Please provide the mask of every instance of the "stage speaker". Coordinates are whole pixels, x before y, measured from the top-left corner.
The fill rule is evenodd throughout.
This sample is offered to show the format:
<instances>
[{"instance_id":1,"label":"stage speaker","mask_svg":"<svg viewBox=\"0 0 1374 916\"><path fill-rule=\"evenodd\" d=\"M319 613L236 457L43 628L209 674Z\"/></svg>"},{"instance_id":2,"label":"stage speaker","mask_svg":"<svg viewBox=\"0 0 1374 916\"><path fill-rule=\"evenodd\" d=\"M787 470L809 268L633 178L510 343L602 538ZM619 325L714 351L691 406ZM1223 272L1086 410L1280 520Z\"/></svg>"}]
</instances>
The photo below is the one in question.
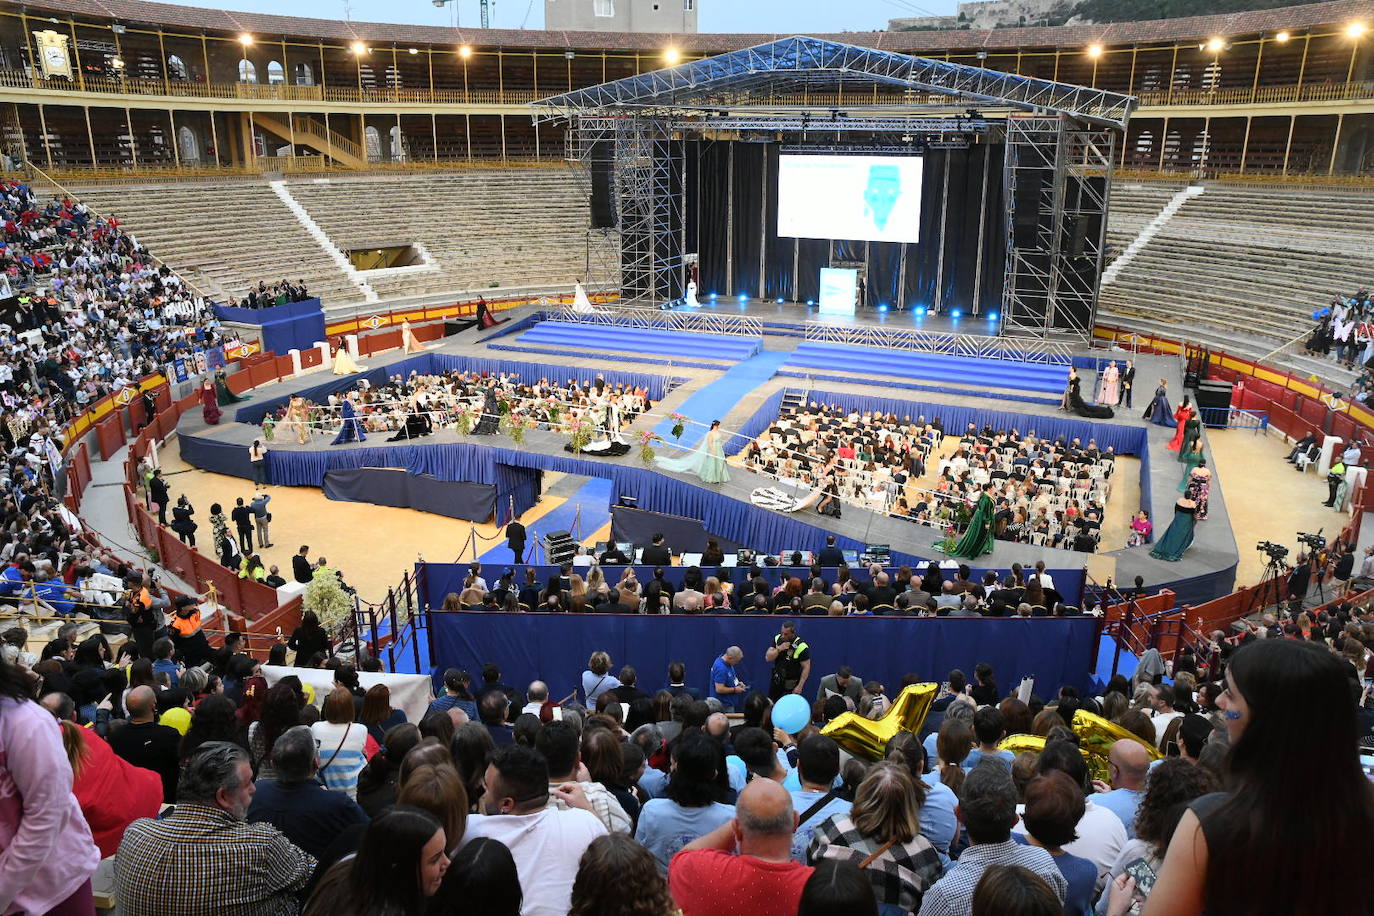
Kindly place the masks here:
<instances>
[{"instance_id":1,"label":"stage speaker","mask_svg":"<svg viewBox=\"0 0 1374 916\"><path fill-rule=\"evenodd\" d=\"M1030 249L1039 249L1041 245L1039 233L1041 218L1042 193L1046 182L1050 177L1048 169L1023 169L1016 172L1016 184L1013 200L1013 243L1017 248Z\"/></svg>"},{"instance_id":2,"label":"stage speaker","mask_svg":"<svg viewBox=\"0 0 1374 916\"><path fill-rule=\"evenodd\" d=\"M591 212L591 228L597 229L614 228L616 224L612 191L612 178L614 147L610 141L599 141L592 144L590 164L591 192L590 204Z\"/></svg>"},{"instance_id":3,"label":"stage speaker","mask_svg":"<svg viewBox=\"0 0 1374 916\"><path fill-rule=\"evenodd\" d=\"M556 531L545 535L544 540L547 562L551 565L559 565L570 560L576 554L576 545L569 531Z\"/></svg>"},{"instance_id":4,"label":"stage speaker","mask_svg":"<svg viewBox=\"0 0 1374 916\"><path fill-rule=\"evenodd\" d=\"M447 337L456 335L473 327L478 323L473 319L466 319L464 320L446 320L444 323L444 336Z\"/></svg>"},{"instance_id":5,"label":"stage speaker","mask_svg":"<svg viewBox=\"0 0 1374 916\"><path fill-rule=\"evenodd\" d=\"M1215 380L1202 380L1196 384L1196 404L1200 410L1212 408L1211 412L1202 414L1204 425L1211 427L1225 427L1227 419L1227 415L1232 402L1233 384L1227 381Z\"/></svg>"}]
</instances>

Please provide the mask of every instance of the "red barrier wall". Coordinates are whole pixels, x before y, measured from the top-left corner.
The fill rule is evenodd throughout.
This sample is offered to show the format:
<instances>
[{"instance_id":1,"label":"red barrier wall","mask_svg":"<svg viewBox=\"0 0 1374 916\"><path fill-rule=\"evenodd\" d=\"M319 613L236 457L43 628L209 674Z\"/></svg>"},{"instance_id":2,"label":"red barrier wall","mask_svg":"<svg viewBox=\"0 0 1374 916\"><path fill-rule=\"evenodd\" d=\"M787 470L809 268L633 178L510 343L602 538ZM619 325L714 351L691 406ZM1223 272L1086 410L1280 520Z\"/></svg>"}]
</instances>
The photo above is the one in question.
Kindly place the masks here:
<instances>
[{"instance_id":1,"label":"red barrier wall","mask_svg":"<svg viewBox=\"0 0 1374 916\"><path fill-rule=\"evenodd\" d=\"M96 424L97 440L100 450L102 460L108 460L126 443L123 425L118 413L112 413Z\"/></svg>"}]
</instances>

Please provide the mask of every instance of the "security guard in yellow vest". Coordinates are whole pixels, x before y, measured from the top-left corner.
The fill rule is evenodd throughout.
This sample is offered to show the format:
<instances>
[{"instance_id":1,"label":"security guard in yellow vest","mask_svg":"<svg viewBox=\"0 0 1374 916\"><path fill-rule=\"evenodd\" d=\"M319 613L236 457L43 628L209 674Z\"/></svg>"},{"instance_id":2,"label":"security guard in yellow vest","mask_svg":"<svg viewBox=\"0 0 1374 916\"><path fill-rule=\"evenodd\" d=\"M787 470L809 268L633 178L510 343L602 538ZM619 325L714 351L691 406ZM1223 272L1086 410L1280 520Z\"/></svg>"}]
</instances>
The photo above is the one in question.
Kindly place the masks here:
<instances>
[{"instance_id":1,"label":"security guard in yellow vest","mask_svg":"<svg viewBox=\"0 0 1374 916\"><path fill-rule=\"evenodd\" d=\"M771 646L765 654L765 659L773 664L770 686L770 698L775 701L790 693L802 694L811 666L811 653L808 644L797 635L795 621L788 620L783 623Z\"/></svg>"}]
</instances>

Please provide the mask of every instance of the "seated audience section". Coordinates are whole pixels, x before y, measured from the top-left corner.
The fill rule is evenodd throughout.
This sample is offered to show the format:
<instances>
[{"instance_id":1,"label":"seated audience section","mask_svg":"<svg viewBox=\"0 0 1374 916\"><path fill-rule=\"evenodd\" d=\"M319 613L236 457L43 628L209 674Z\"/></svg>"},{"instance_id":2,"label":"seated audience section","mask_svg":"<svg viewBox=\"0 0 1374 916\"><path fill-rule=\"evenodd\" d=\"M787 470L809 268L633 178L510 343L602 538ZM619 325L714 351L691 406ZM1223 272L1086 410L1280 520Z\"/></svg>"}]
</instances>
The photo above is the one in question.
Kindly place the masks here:
<instances>
[{"instance_id":1,"label":"seated audience section","mask_svg":"<svg viewBox=\"0 0 1374 916\"><path fill-rule=\"evenodd\" d=\"M548 348L548 352L561 352L569 348L626 354L655 354L673 357L703 357L720 360L740 361L757 354L762 348L762 338L720 334L707 334L551 320L541 322L515 339L522 345L535 345Z\"/></svg>"},{"instance_id":2,"label":"seated audience section","mask_svg":"<svg viewBox=\"0 0 1374 916\"><path fill-rule=\"evenodd\" d=\"M493 659L500 659L502 676L510 683L524 684L537 679L548 683L551 696L563 696L578 687L587 657L602 650L613 659L631 659L646 681L653 682L675 661L685 663L688 684L707 692L712 662L731 646L742 647L745 659L736 670L741 681L766 691L770 672L761 652L778 633L779 619L771 616L719 616L474 613L430 613L430 641L438 669L457 667L475 671ZM1016 685L1023 677L1034 677L1037 694L1054 697L1062 685L1088 691L1096 649L1098 622L1093 617L978 619L868 617L864 618L804 618L798 631L811 647L812 674L805 691L809 700L821 674L851 663L857 676L896 686L909 671L922 680L939 681L951 669L967 669L976 661L989 663L1004 683Z\"/></svg>"}]
</instances>

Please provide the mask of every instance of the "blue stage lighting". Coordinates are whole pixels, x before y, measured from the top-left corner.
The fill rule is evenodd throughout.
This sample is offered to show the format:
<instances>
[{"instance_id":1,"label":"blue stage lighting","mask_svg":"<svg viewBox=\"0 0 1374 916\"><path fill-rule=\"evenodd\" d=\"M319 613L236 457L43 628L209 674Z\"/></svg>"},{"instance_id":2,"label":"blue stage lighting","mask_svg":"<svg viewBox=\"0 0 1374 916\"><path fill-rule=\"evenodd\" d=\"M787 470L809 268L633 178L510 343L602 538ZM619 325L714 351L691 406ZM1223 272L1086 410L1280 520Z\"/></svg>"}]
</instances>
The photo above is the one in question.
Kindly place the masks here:
<instances>
[{"instance_id":1,"label":"blue stage lighting","mask_svg":"<svg viewBox=\"0 0 1374 916\"><path fill-rule=\"evenodd\" d=\"M882 303L877 306L877 311L882 312L886 312L888 309L888 304Z\"/></svg>"},{"instance_id":2,"label":"blue stage lighting","mask_svg":"<svg viewBox=\"0 0 1374 916\"><path fill-rule=\"evenodd\" d=\"M782 304L784 303L784 299L779 297L776 301L777 304Z\"/></svg>"},{"instance_id":3,"label":"blue stage lighting","mask_svg":"<svg viewBox=\"0 0 1374 916\"><path fill-rule=\"evenodd\" d=\"M987 315L987 321L996 321L999 319L999 315L995 310Z\"/></svg>"},{"instance_id":4,"label":"blue stage lighting","mask_svg":"<svg viewBox=\"0 0 1374 916\"><path fill-rule=\"evenodd\" d=\"M813 306L815 301L811 299L807 299L805 303L809 306Z\"/></svg>"},{"instance_id":5,"label":"blue stage lighting","mask_svg":"<svg viewBox=\"0 0 1374 916\"><path fill-rule=\"evenodd\" d=\"M924 317L927 313L927 309L923 306L918 306L915 310L915 315L918 317Z\"/></svg>"},{"instance_id":6,"label":"blue stage lighting","mask_svg":"<svg viewBox=\"0 0 1374 916\"><path fill-rule=\"evenodd\" d=\"M749 297L747 294L741 294L738 296L738 300L743 303L748 301Z\"/></svg>"},{"instance_id":7,"label":"blue stage lighting","mask_svg":"<svg viewBox=\"0 0 1374 916\"><path fill-rule=\"evenodd\" d=\"M709 299L713 300L717 299L717 293L713 292L709 294Z\"/></svg>"},{"instance_id":8,"label":"blue stage lighting","mask_svg":"<svg viewBox=\"0 0 1374 916\"><path fill-rule=\"evenodd\" d=\"M951 312L951 318L956 319L960 318L962 314L960 310L956 309Z\"/></svg>"}]
</instances>

